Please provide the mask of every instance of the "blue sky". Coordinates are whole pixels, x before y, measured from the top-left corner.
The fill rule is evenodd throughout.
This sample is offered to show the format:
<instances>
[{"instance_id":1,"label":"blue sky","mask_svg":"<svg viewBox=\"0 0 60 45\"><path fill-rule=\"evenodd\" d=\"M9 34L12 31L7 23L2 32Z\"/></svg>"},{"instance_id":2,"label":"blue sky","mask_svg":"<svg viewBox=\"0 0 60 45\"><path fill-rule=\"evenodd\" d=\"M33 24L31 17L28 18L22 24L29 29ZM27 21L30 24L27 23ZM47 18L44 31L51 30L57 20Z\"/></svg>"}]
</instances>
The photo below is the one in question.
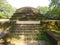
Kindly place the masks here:
<instances>
[{"instance_id":1,"label":"blue sky","mask_svg":"<svg viewBox=\"0 0 60 45\"><path fill-rule=\"evenodd\" d=\"M13 7L18 8L26 6L36 7L39 6L48 6L49 5L49 1L47 0L7 0Z\"/></svg>"}]
</instances>

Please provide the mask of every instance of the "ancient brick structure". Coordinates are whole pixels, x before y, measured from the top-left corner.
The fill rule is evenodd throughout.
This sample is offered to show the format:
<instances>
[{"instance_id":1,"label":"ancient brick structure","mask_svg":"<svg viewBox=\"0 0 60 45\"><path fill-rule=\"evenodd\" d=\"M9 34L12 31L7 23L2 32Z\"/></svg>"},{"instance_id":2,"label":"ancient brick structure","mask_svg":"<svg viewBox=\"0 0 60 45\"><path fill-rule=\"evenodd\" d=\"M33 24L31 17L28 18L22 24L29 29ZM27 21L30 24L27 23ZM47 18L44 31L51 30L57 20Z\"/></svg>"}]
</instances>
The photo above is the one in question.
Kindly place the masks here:
<instances>
[{"instance_id":1,"label":"ancient brick structure","mask_svg":"<svg viewBox=\"0 0 60 45\"><path fill-rule=\"evenodd\" d=\"M3 25L1 25L0 27L2 26L3 27L3 30L8 30L9 33L7 33L7 31L3 31L3 34L1 32L2 36L0 35L1 38L4 39L5 42L3 43L5 44L8 45L8 43L6 43L6 42L9 42L10 43L10 45L13 44L13 45L57 45L57 40L56 39L54 39L54 37L51 35L50 34L48 30L44 30L46 26L48 26L51 21L46 20L46 18L42 14L40 14L40 11L37 9L32 7L22 7L22 8L16 10L16 11L10 19L9 21L6 21L7 22L1 23L1 24L3 24ZM52 21L52 23L51 23L53 25L53 23L55 24L55 22ZM51 40L52 42L48 41ZM8 35L5 35L5 34L8 34ZM5 24L6 26L4 26ZM44 29L42 27L44 27ZM47 27L46 29L48 29ZM53 44L56 43L56 44ZM53 41L53 40L55 40ZM58 43L59 44L59 42ZM45 21L44 20L45 20ZM45 27L44 27L45 26ZM5 32L6 32L6 33ZM51 32L52 33L52 32ZM53 33L54 34L54 33ZM51 37L51 38L50 38ZM52 42L53 42L53 43Z\"/></svg>"},{"instance_id":2,"label":"ancient brick structure","mask_svg":"<svg viewBox=\"0 0 60 45\"><path fill-rule=\"evenodd\" d=\"M44 40L44 36L45 34L43 35L42 27L40 27L41 25L40 25L40 20L45 20L46 18L42 14L40 14L40 11L37 9L32 7L22 7L22 8L16 10L16 11L10 19L12 21L12 24L11 25L13 26L10 28L10 37L11 37L11 41L9 42L14 43L15 45L22 45L23 44L24 45L26 44L26 45L42 45L43 44L44 45L48 44L49 45L48 41L45 41L46 39ZM22 44L20 44L22 40ZM15 41L13 41L13 38ZM42 33L42 36L41 36ZM17 42L15 43L15 42ZM31 42L33 42L31 43ZM43 42L41 43L41 42ZM24 43L26 43L24 44ZM42 39L42 40L41 39ZM13 42L12 41L13 41Z\"/></svg>"}]
</instances>

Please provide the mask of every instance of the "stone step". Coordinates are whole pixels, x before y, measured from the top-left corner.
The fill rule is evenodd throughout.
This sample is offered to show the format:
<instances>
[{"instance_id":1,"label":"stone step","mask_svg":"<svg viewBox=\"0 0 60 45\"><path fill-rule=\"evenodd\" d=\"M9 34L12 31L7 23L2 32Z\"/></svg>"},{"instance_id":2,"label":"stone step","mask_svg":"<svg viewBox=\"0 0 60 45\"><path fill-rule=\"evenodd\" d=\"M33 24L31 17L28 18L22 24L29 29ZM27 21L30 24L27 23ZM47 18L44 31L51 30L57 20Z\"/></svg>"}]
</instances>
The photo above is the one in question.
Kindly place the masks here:
<instances>
[{"instance_id":1,"label":"stone step","mask_svg":"<svg viewBox=\"0 0 60 45\"><path fill-rule=\"evenodd\" d=\"M38 31L35 29L36 30L31 30L27 29L28 30L10 30L13 31Z\"/></svg>"},{"instance_id":2,"label":"stone step","mask_svg":"<svg viewBox=\"0 0 60 45\"><path fill-rule=\"evenodd\" d=\"M12 33L10 34L21 35L35 35L39 33Z\"/></svg>"},{"instance_id":3,"label":"stone step","mask_svg":"<svg viewBox=\"0 0 60 45\"><path fill-rule=\"evenodd\" d=\"M26 38L37 37L39 36L34 36L36 35L32 36L28 35L30 36L24 36ZM22 36L18 36L21 37L22 37Z\"/></svg>"},{"instance_id":4,"label":"stone step","mask_svg":"<svg viewBox=\"0 0 60 45\"><path fill-rule=\"evenodd\" d=\"M43 28L30 28L26 27L28 28L18 28L14 30L38 30Z\"/></svg>"},{"instance_id":5,"label":"stone step","mask_svg":"<svg viewBox=\"0 0 60 45\"><path fill-rule=\"evenodd\" d=\"M19 36L16 35L12 37L14 37L18 38L16 37L23 38L38 38L38 36L23 36L25 35L21 36L23 35Z\"/></svg>"},{"instance_id":6,"label":"stone step","mask_svg":"<svg viewBox=\"0 0 60 45\"><path fill-rule=\"evenodd\" d=\"M39 30L18 30L14 31L11 32L18 32L20 33L21 32L39 32Z\"/></svg>"}]
</instances>

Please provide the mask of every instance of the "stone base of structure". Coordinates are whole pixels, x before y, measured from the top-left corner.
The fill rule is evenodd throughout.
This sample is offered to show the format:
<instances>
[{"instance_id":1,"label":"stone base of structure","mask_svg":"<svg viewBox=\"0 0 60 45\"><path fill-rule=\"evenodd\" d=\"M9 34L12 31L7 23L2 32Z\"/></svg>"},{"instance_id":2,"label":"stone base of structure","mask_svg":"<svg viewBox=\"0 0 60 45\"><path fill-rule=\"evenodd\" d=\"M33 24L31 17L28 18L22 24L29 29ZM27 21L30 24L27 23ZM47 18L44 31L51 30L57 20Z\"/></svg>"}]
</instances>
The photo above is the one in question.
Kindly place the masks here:
<instances>
[{"instance_id":1,"label":"stone base of structure","mask_svg":"<svg viewBox=\"0 0 60 45\"><path fill-rule=\"evenodd\" d=\"M16 45L50 45L48 42L43 40L37 41L32 40L30 41L26 40L28 41L23 41L17 40L13 42L11 42L11 44Z\"/></svg>"}]
</instances>

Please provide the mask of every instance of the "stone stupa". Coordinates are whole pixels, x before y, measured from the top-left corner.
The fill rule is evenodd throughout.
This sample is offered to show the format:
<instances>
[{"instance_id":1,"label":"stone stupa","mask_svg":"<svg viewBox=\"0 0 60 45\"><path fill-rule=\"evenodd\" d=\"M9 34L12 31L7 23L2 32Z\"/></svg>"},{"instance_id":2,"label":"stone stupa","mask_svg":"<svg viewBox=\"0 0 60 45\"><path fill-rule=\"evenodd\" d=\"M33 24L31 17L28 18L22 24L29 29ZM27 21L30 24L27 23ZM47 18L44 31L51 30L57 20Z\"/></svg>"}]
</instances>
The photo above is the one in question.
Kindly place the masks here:
<instances>
[{"instance_id":1,"label":"stone stupa","mask_svg":"<svg viewBox=\"0 0 60 45\"><path fill-rule=\"evenodd\" d=\"M38 9L31 7L23 7L16 10L16 11L11 18L11 20L16 20L16 19L21 21L22 19L22 21L33 20L33 21L44 20L46 19L40 12Z\"/></svg>"}]
</instances>

